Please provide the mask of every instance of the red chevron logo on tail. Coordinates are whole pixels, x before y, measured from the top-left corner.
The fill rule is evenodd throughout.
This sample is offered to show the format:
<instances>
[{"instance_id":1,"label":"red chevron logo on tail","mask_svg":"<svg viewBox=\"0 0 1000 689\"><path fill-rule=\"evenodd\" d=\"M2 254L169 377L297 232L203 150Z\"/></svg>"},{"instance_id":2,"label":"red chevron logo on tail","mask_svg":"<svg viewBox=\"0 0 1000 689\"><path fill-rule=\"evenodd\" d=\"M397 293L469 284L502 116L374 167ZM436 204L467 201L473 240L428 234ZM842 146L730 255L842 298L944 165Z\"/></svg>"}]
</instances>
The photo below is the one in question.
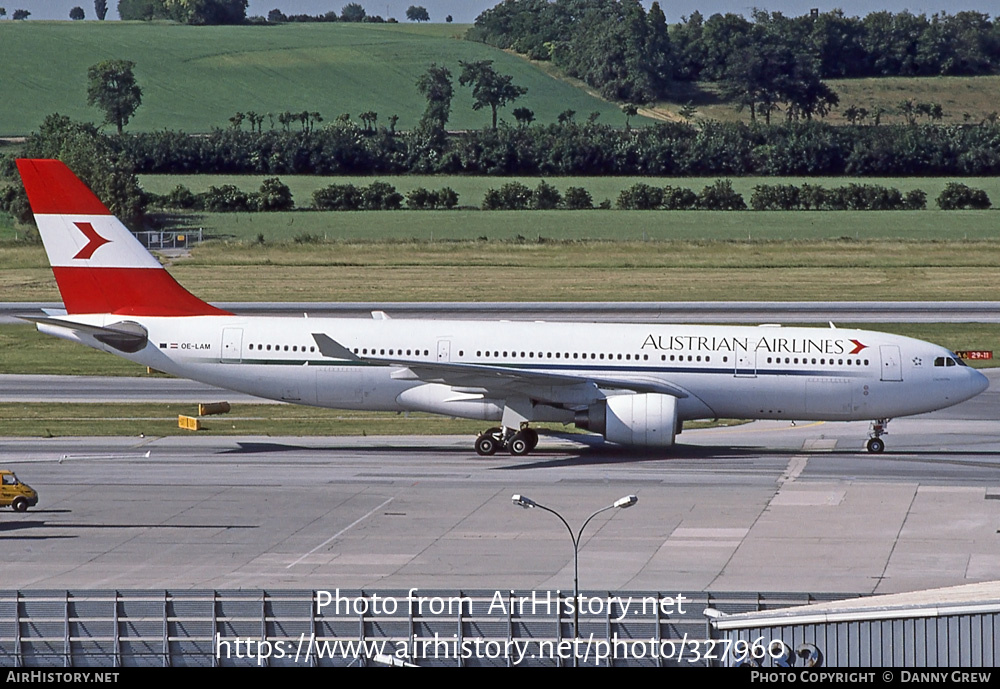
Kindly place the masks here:
<instances>
[{"instance_id":1,"label":"red chevron logo on tail","mask_svg":"<svg viewBox=\"0 0 1000 689\"><path fill-rule=\"evenodd\" d=\"M74 222L73 224L88 238L88 244L81 249L73 258L76 259L90 259L94 252L103 245L111 241L99 235L90 222Z\"/></svg>"}]
</instances>

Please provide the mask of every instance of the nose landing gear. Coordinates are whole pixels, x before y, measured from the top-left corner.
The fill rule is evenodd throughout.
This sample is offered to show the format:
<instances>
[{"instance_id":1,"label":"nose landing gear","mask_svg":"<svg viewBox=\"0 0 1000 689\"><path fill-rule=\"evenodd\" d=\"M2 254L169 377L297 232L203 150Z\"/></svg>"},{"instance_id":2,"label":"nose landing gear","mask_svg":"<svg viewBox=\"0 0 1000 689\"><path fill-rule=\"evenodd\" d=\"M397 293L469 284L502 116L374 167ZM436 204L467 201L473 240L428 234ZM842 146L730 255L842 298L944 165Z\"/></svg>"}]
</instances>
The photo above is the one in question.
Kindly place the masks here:
<instances>
[{"instance_id":1,"label":"nose landing gear","mask_svg":"<svg viewBox=\"0 0 1000 689\"><path fill-rule=\"evenodd\" d=\"M531 452L537 445L539 438L537 431L525 425L519 430L507 428L491 428L479 435L475 442L475 448L477 453L482 456L492 456L502 448L507 449L512 456L523 456Z\"/></svg>"},{"instance_id":2,"label":"nose landing gear","mask_svg":"<svg viewBox=\"0 0 1000 689\"><path fill-rule=\"evenodd\" d=\"M869 433L870 437L866 444L868 452L877 454L883 452L885 448L885 443L881 438L882 435L887 434L887 425L890 419L878 419L872 422L871 428Z\"/></svg>"}]
</instances>

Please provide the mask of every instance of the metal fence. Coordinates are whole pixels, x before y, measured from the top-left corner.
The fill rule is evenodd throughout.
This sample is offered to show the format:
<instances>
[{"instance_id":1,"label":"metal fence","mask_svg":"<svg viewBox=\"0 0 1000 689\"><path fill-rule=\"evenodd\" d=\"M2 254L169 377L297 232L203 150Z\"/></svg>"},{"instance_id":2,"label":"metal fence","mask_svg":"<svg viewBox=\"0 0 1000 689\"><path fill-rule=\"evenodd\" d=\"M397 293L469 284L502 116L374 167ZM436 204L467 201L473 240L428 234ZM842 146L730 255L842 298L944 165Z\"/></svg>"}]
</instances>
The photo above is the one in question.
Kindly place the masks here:
<instances>
[{"instance_id":1,"label":"metal fence","mask_svg":"<svg viewBox=\"0 0 1000 689\"><path fill-rule=\"evenodd\" d=\"M769 668L812 666L854 668L868 667L935 668L949 667L968 668L993 668L1000 660L1000 606L995 601L989 604L969 603L958 605L935 604L899 611L885 609L850 612L818 619L797 620L793 613L785 619L758 623L740 621L715 632L721 642L737 652L727 655L727 665Z\"/></svg>"},{"instance_id":2,"label":"metal fence","mask_svg":"<svg viewBox=\"0 0 1000 689\"><path fill-rule=\"evenodd\" d=\"M160 250L165 249L184 249L203 241L203 229L192 230L144 231L135 232L135 235L142 245L148 249Z\"/></svg>"},{"instance_id":3,"label":"metal fence","mask_svg":"<svg viewBox=\"0 0 1000 689\"><path fill-rule=\"evenodd\" d=\"M412 591L194 590L50 590L0 591L0 667L252 666L336 666L380 664L434 666L594 666L706 666L727 664L721 648L709 638L711 628L702 612L707 606L726 613L768 610L848 597L843 594L658 592L584 592L579 599L556 591ZM579 611L579 638L574 640L574 604Z\"/></svg>"}]
</instances>

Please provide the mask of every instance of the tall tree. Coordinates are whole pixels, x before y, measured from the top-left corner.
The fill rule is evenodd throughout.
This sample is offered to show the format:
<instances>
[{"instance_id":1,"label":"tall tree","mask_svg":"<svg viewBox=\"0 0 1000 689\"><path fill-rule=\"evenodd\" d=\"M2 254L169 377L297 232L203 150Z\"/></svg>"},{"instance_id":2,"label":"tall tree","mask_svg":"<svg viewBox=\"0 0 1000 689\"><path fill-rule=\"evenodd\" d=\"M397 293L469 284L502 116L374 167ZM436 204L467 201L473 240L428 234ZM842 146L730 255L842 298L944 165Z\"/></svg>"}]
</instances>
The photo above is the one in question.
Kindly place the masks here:
<instances>
[{"instance_id":1,"label":"tall tree","mask_svg":"<svg viewBox=\"0 0 1000 689\"><path fill-rule=\"evenodd\" d=\"M104 21L108 10L107 0L94 0L95 13L99 21Z\"/></svg>"},{"instance_id":2,"label":"tall tree","mask_svg":"<svg viewBox=\"0 0 1000 689\"><path fill-rule=\"evenodd\" d=\"M679 80L690 81L697 81L705 62L705 52L703 40L704 25L702 15L695 10L686 20L670 26L669 31L671 45L674 56L674 77Z\"/></svg>"},{"instance_id":3,"label":"tall tree","mask_svg":"<svg viewBox=\"0 0 1000 689\"><path fill-rule=\"evenodd\" d=\"M645 51L647 68L659 88L673 79L673 58L668 27L665 16L658 2L654 1L647 15L648 30Z\"/></svg>"},{"instance_id":4,"label":"tall tree","mask_svg":"<svg viewBox=\"0 0 1000 689\"><path fill-rule=\"evenodd\" d=\"M421 6L409 6L406 12L406 18L410 21L422 22L429 21L430 19L427 9Z\"/></svg>"},{"instance_id":5,"label":"tall tree","mask_svg":"<svg viewBox=\"0 0 1000 689\"><path fill-rule=\"evenodd\" d=\"M76 6L70 9L69 16L72 21L77 21L85 19L85 13L82 7Z\"/></svg>"},{"instance_id":6,"label":"tall tree","mask_svg":"<svg viewBox=\"0 0 1000 689\"><path fill-rule=\"evenodd\" d=\"M626 125L625 127L626 131L630 131L630 119L638 114L638 106L635 104L629 103L622 106L621 109L626 118Z\"/></svg>"},{"instance_id":7,"label":"tall tree","mask_svg":"<svg viewBox=\"0 0 1000 689\"><path fill-rule=\"evenodd\" d=\"M88 70L88 105L97 107L105 112L105 124L114 124L119 135L123 133L123 128L130 120L141 103L142 90L136 82L133 70L136 63L125 60L107 60L91 66Z\"/></svg>"},{"instance_id":8,"label":"tall tree","mask_svg":"<svg viewBox=\"0 0 1000 689\"><path fill-rule=\"evenodd\" d=\"M513 109L513 115L515 119L522 127L528 125L536 119L534 113L531 109L524 107Z\"/></svg>"},{"instance_id":9,"label":"tall tree","mask_svg":"<svg viewBox=\"0 0 1000 689\"><path fill-rule=\"evenodd\" d=\"M53 114L46 117L40 126L38 132L28 137L23 154L31 158L58 158L68 165L107 206L112 213L122 219L126 224L135 229L141 229L145 201L137 178L134 172L134 163L127 154L120 152L110 137L101 134L93 124L72 122L68 117Z\"/></svg>"},{"instance_id":10,"label":"tall tree","mask_svg":"<svg viewBox=\"0 0 1000 689\"><path fill-rule=\"evenodd\" d=\"M345 22L363 22L367 16L366 12L362 6L355 2L351 2L343 7L341 13L341 20Z\"/></svg>"},{"instance_id":11,"label":"tall tree","mask_svg":"<svg viewBox=\"0 0 1000 689\"><path fill-rule=\"evenodd\" d=\"M652 20L646 14L638 0L615 0L615 2L584 4L580 11L582 16L566 41L555 41L552 58L556 65L600 90L602 95L610 99L628 102L646 102L654 99L666 90L666 83L672 76L669 39L665 18L657 3L651 10Z\"/></svg>"},{"instance_id":12,"label":"tall tree","mask_svg":"<svg viewBox=\"0 0 1000 689\"><path fill-rule=\"evenodd\" d=\"M513 84L512 76L499 74L492 66L493 60L485 60L473 62L460 61L462 72L459 78L460 85L464 86L468 85L472 87L474 100L473 109L478 110L486 106L491 107L492 117L492 129L497 129L497 110L528 92L526 88Z\"/></svg>"},{"instance_id":13,"label":"tall tree","mask_svg":"<svg viewBox=\"0 0 1000 689\"><path fill-rule=\"evenodd\" d=\"M814 116L825 116L838 102L837 94L820 80L820 61L814 49L810 51L797 34L803 27L777 13L756 11L751 29L726 58L723 85L724 94L736 101L740 108L749 108L752 121L762 115L766 123L770 123L771 114L779 108L779 103L785 104L788 119L810 119Z\"/></svg>"},{"instance_id":14,"label":"tall tree","mask_svg":"<svg viewBox=\"0 0 1000 689\"><path fill-rule=\"evenodd\" d=\"M428 132L443 133L450 115L451 102L453 95L453 89L450 71L444 67L440 67L433 63L426 72L418 78L416 85L421 94L427 99L428 104L419 124L419 128Z\"/></svg>"}]
</instances>

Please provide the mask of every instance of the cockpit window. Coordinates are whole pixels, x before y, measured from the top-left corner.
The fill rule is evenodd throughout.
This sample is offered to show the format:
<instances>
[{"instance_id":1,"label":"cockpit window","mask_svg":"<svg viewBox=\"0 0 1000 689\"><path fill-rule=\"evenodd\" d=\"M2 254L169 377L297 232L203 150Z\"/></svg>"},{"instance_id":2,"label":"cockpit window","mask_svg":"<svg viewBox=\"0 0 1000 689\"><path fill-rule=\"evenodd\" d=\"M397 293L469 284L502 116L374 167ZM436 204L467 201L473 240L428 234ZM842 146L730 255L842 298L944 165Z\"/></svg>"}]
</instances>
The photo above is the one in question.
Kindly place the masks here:
<instances>
[{"instance_id":1,"label":"cockpit window","mask_svg":"<svg viewBox=\"0 0 1000 689\"><path fill-rule=\"evenodd\" d=\"M937 357L934 361L934 366L937 367L941 367L945 366L945 357Z\"/></svg>"}]
</instances>

